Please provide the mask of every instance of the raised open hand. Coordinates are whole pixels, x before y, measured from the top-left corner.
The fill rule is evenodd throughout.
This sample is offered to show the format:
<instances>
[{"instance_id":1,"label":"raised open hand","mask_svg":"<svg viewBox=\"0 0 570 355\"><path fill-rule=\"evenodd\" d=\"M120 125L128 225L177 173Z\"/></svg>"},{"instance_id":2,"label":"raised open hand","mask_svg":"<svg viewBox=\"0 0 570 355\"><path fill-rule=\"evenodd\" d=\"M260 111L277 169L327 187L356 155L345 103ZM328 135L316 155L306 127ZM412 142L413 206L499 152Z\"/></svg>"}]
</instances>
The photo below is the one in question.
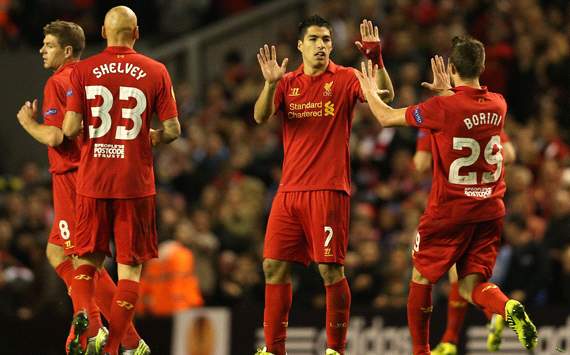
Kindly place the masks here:
<instances>
[{"instance_id":1,"label":"raised open hand","mask_svg":"<svg viewBox=\"0 0 570 355\"><path fill-rule=\"evenodd\" d=\"M361 51L363 47L362 42L373 42L380 42L379 30L378 26L373 25L372 21L364 19L360 25L360 30L362 41L356 41L355 44Z\"/></svg>"},{"instance_id":2,"label":"raised open hand","mask_svg":"<svg viewBox=\"0 0 570 355\"><path fill-rule=\"evenodd\" d=\"M372 93L376 93L381 94L378 88L377 83L378 65L375 64L373 65L371 60L367 60L365 63L364 60L361 64L361 71L355 70L356 75L360 83L361 89L363 93L367 96Z\"/></svg>"},{"instance_id":3,"label":"raised open hand","mask_svg":"<svg viewBox=\"0 0 570 355\"><path fill-rule=\"evenodd\" d=\"M431 65L433 76L433 83L423 82L422 81L421 86L435 92L442 92L452 89L450 76L449 71L449 62L446 66L443 57L436 55L431 59Z\"/></svg>"},{"instance_id":4,"label":"raised open hand","mask_svg":"<svg viewBox=\"0 0 570 355\"><path fill-rule=\"evenodd\" d=\"M282 78L286 71L286 66L288 62L288 57L283 60L281 65L278 64L276 50L275 46L271 46L271 51L266 43L263 48L260 48L257 58L264 78L266 82L271 83L276 83Z\"/></svg>"}]
</instances>

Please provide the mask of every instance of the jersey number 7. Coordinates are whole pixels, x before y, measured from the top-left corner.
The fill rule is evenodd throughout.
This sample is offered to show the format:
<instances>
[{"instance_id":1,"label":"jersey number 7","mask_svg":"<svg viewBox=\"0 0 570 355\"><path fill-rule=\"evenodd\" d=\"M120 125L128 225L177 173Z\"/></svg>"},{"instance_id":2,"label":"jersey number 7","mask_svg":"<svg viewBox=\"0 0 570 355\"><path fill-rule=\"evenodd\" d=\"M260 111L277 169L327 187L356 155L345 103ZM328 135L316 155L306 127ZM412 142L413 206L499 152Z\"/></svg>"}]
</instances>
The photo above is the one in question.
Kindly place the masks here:
<instances>
[{"instance_id":1,"label":"jersey number 7","mask_svg":"<svg viewBox=\"0 0 570 355\"><path fill-rule=\"evenodd\" d=\"M134 140L138 135L142 127L142 115L146 108L147 102L145 95L140 89L132 87L125 87L121 86L119 89L119 100L123 100L127 101L131 98L135 98L136 104L134 108L123 108L121 112L121 117L125 119L129 119L133 121L133 127L129 130L124 126L117 126L115 134L115 139L126 140ZM97 117L101 119L101 123L97 128L89 124L89 138L98 138L103 136L108 133L111 128L112 119L109 113L113 105L113 96L109 89L101 85L85 86L87 100L95 99L97 96L101 96L103 100L101 106L91 107L91 113L93 117Z\"/></svg>"}]
</instances>

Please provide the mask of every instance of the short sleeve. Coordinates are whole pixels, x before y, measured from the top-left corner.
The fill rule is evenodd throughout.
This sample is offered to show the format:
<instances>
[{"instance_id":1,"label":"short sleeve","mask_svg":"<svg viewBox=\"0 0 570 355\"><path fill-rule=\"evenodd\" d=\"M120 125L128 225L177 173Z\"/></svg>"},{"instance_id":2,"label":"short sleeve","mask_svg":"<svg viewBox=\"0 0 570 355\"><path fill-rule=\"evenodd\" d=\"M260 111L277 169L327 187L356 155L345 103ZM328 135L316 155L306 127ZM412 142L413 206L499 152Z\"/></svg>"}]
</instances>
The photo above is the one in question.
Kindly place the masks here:
<instances>
[{"instance_id":1,"label":"short sleeve","mask_svg":"<svg viewBox=\"0 0 570 355\"><path fill-rule=\"evenodd\" d=\"M425 129L419 129L418 132L416 143L416 151L420 151L431 152L431 135L429 130Z\"/></svg>"},{"instance_id":2,"label":"short sleeve","mask_svg":"<svg viewBox=\"0 0 570 355\"><path fill-rule=\"evenodd\" d=\"M356 69L351 69L353 70L350 70L348 85L347 85L349 92L350 97L354 97L356 98L361 102L366 102L366 99L361 89L360 84L356 75L354 71Z\"/></svg>"},{"instance_id":3,"label":"short sleeve","mask_svg":"<svg viewBox=\"0 0 570 355\"><path fill-rule=\"evenodd\" d=\"M285 81L285 78L283 78L278 82L274 96L274 100L275 112L276 115L281 112L281 113L285 111L283 106L284 104Z\"/></svg>"},{"instance_id":4,"label":"short sleeve","mask_svg":"<svg viewBox=\"0 0 570 355\"><path fill-rule=\"evenodd\" d=\"M178 115L175 98L174 90L172 84L171 79L168 72L164 66L162 68L162 73L160 82L160 86L157 91L156 104L156 112L158 117L160 121L164 121L174 117L177 117Z\"/></svg>"},{"instance_id":5,"label":"short sleeve","mask_svg":"<svg viewBox=\"0 0 570 355\"><path fill-rule=\"evenodd\" d=\"M70 87L66 91L66 111L70 111L82 114L84 114L84 92L82 83L81 78L81 74L76 65L72 71L70 75Z\"/></svg>"},{"instance_id":6,"label":"short sleeve","mask_svg":"<svg viewBox=\"0 0 570 355\"><path fill-rule=\"evenodd\" d=\"M65 100L62 100L61 95L59 95L59 91L61 91L55 81L50 79L46 83L44 90L42 109L42 113L44 121L44 124L61 128L65 112L61 111L65 109Z\"/></svg>"},{"instance_id":7,"label":"short sleeve","mask_svg":"<svg viewBox=\"0 0 570 355\"><path fill-rule=\"evenodd\" d=\"M409 106L406 111L406 120L409 125L412 126L425 129L439 131L445 126L445 119L446 117L444 108L441 101L441 97L433 97L419 104Z\"/></svg>"},{"instance_id":8,"label":"short sleeve","mask_svg":"<svg viewBox=\"0 0 570 355\"><path fill-rule=\"evenodd\" d=\"M507 133L503 130L502 130L500 134L500 137L501 143L505 143L510 142L510 138Z\"/></svg>"}]
</instances>

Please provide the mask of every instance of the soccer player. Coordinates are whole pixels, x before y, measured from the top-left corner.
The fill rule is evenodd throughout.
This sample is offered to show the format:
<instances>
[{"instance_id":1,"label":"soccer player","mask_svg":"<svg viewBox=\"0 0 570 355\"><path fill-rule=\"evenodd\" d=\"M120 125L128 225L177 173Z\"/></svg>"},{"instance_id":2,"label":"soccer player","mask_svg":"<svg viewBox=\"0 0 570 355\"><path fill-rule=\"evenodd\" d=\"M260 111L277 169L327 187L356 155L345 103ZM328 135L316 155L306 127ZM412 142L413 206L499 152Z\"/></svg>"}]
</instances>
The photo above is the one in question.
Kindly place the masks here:
<instances>
[{"instance_id":1,"label":"soccer player","mask_svg":"<svg viewBox=\"0 0 570 355\"><path fill-rule=\"evenodd\" d=\"M440 342L435 349L431 351L431 355L456 355L460 331L462 327L467 310L468 302L459 294L458 277L456 267L454 264L449 272L450 290L448 301L446 330ZM420 129L416 143L416 152L413 158L415 168L418 172L423 173L427 172L431 167L432 163L431 144L431 135L429 130L424 129ZM498 351L501 340L502 326L503 318L499 315L495 315L491 313L486 315L490 321L487 347L489 351ZM506 132L501 131L501 143L503 147L503 152L504 164L507 165L515 161L516 157L516 152ZM436 73L434 73L434 78L436 77Z\"/></svg>"},{"instance_id":2,"label":"soccer player","mask_svg":"<svg viewBox=\"0 0 570 355\"><path fill-rule=\"evenodd\" d=\"M64 117L70 73L77 62L85 46L85 39L83 29L75 23L57 20L43 27L44 38L40 53L44 59L43 68L55 71L45 84L42 109L44 123L37 122L37 100L24 103L17 116L20 124L37 141L48 146L48 156L52 178L52 184L54 207L54 221L46 249L46 254L49 262L66 285L72 298L71 285L73 274L73 265L70 257L73 253L73 241L75 237L75 215L76 179L80 153L79 141L65 138L61 129ZM96 291L94 301L107 317L110 315L111 298L116 286L104 267L96 273ZM145 344L131 324L123 340L123 346ZM94 318L92 323L101 325L101 318ZM92 347L96 339L91 337L89 343ZM102 332L107 330L101 326Z\"/></svg>"},{"instance_id":3,"label":"soccer player","mask_svg":"<svg viewBox=\"0 0 570 355\"><path fill-rule=\"evenodd\" d=\"M521 303L507 297L497 286L489 282L499 246L505 210L502 198L505 191L503 176L503 158L500 137L506 115L506 103L501 95L489 92L479 84L479 77L484 69L485 54L483 44L470 37L454 37L448 70L455 85L452 95L433 97L420 104L395 110L384 103L378 96L376 83L377 69L370 61L362 64L362 71L356 74L374 116L385 126L411 126L429 129L432 134L432 151L434 163L433 185L428 206L421 219L413 251L413 272L408 299L408 325L410 329L414 354L430 354L429 339L429 323L432 310L431 295L432 285L452 267L453 263L457 265L459 292L464 299L488 312L503 316L510 328L515 331L521 344L527 349L535 348L537 341L537 331ZM437 63L444 72L445 66L440 58Z\"/></svg>"},{"instance_id":4,"label":"soccer player","mask_svg":"<svg viewBox=\"0 0 570 355\"><path fill-rule=\"evenodd\" d=\"M263 267L266 285L265 292L264 327L266 347L257 351L259 355L269 354L284 355L288 315L292 300L291 277L291 263L295 262L308 265L311 261L317 263L326 289L326 311L327 355L344 354L349 317L350 293L343 266L347 249L350 200L350 172L349 141L354 105L364 100L354 69L334 64L329 57L333 47L331 24L317 15L304 20L299 26L297 48L301 52L303 63L297 70L285 74L287 59L278 65L275 47L263 46L257 56L265 82L254 109L254 120L260 125L276 114L282 115L284 156L282 179L270 212L265 238ZM393 90L389 77L383 67L378 27L365 19L360 26L362 41L356 43L357 47L380 67L379 83L386 100L393 99Z\"/></svg>"},{"instance_id":5,"label":"soccer player","mask_svg":"<svg viewBox=\"0 0 570 355\"><path fill-rule=\"evenodd\" d=\"M171 80L164 65L136 52L133 48L139 34L136 14L126 6L119 6L107 11L101 35L107 40L107 48L102 52L77 64L71 74L71 87L68 93L67 110L63 124L63 134L68 137L74 137L81 133L83 139L77 182L75 253L78 257L72 287L76 297L76 312L73 323L74 330L82 336L70 344L70 354L83 354L85 338L97 333L97 329L91 322L93 311L91 300L94 293L93 276L109 252L109 240L114 239L119 282L113 298L109 320L109 337L104 349L105 354L117 355L120 341L133 317L138 295L141 268L144 261L157 257L157 240L155 206L155 186L153 169L152 146L173 141L181 134ZM150 122L154 112L162 123L162 129L151 131ZM103 342L97 344L94 354L100 355L102 350ZM149 354L149 350L131 352Z\"/></svg>"}]
</instances>

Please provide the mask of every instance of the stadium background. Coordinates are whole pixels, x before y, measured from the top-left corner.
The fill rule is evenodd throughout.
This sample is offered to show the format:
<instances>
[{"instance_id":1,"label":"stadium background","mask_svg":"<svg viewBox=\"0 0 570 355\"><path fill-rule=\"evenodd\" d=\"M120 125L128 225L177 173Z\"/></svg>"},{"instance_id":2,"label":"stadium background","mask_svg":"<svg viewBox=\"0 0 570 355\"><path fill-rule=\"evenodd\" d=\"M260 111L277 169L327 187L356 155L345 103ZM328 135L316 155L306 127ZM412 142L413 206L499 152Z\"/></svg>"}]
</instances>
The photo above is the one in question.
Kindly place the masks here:
<instances>
[{"instance_id":1,"label":"stadium background","mask_svg":"<svg viewBox=\"0 0 570 355\"><path fill-rule=\"evenodd\" d=\"M319 13L334 25L334 62L354 66L361 60L353 42L359 39L358 24L365 17L380 25L386 66L394 82L397 108L409 105L430 95L418 83L430 79L429 57L435 53L446 56L452 36L469 32L486 44L487 62L481 83L506 96L510 108L506 128L517 151L517 162L506 168L508 213L505 225L504 242L494 277L506 292L528 304L543 335L537 354L552 354L555 347L570 348L570 3L565 0L460 0L324 1L198 0L109 1L5 0L0 2L0 65L2 72L0 155L0 337L1 354L61 354L71 312L64 286L49 266L43 252L52 218L50 182L45 148L28 137L17 123L15 113L25 100L41 96L43 84L50 74L42 69L38 51L44 23L60 18L80 23L88 35L86 56L104 48L99 33L104 14L112 5L130 5L138 15L142 38L135 48L166 63L174 80L184 137L155 153L159 188L158 209L162 264L147 268L147 287L136 323L156 354L168 354L176 346L186 349L176 354L223 354L250 354L259 340L263 301L263 279L260 257L266 218L279 179L282 150L278 119L257 127L252 120L252 107L263 82L254 55L263 43L277 44L279 57L290 57L289 71L301 61L296 49L296 24L307 14ZM412 164L416 134L413 129L381 129L364 104L357 109L351 141L353 176L352 216L347 271L353 294L353 334L351 355L364 350L398 354L406 353L405 307L410 268L410 244L430 186L430 176L415 173ZM324 291L316 270L299 268L294 281L294 298L290 334L293 355L314 354L322 338ZM473 310L468 316L467 354L477 354L484 334L482 315ZM434 294L437 303L432 330L434 342L441 333L445 317L447 284L442 281ZM202 340L202 353L176 341L196 337ZM204 305L174 318L166 314L200 304ZM168 294L188 295L173 303ZM515 345L503 354L517 354ZM196 326L175 327L187 321Z\"/></svg>"}]
</instances>

